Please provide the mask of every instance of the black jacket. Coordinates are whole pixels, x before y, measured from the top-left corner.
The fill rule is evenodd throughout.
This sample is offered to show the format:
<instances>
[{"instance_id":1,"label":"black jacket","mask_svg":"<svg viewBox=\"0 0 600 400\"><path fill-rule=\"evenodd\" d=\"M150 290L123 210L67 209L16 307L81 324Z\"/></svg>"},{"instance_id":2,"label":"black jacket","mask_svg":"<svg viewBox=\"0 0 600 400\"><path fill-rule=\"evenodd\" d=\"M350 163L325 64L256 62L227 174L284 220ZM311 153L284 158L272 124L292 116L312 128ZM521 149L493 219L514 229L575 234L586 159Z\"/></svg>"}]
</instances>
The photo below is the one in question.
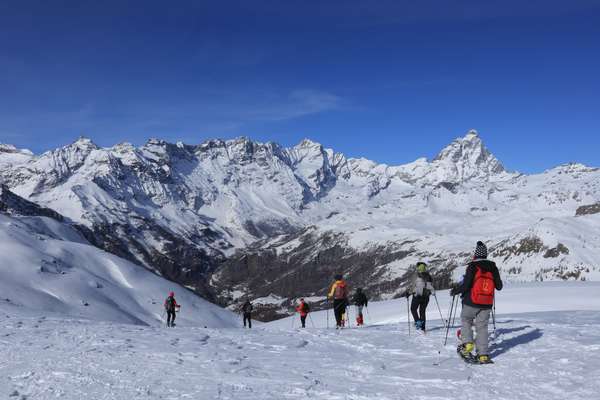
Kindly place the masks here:
<instances>
[{"instance_id":1,"label":"black jacket","mask_svg":"<svg viewBox=\"0 0 600 400\"><path fill-rule=\"evenodd\" d=\"M454 294L460 294L462 298L462 302L464 305L468 305L472 307L484 309L491 309L492 305L482 305L474 304L471 299L471 290L473 286L477 269L477 267L481 268L483 271L492 273L496 290L500 291L503 287L503 283L500 277L499 271L495 263L491 261L483 259L479 259L471 262L468 266L462 283L451 292Z\"/></svg>"},{"instance_id":2,"label":"black jacket","mask_svg":"<svg viewBox=\"0 0 600 400\"><path fill-rule=\"evenodd\" d=\"M356 292L352 299L353 303L358 306L367 306L368 304L368 299L364 292Z\"/></svg>"},{"instance_id":3,"label":"black jacket","mask_svg":"<svg viewBox=\"0 0 600 400\"><path fill-rule=\"evenodd\" d=\"M247 302L243 304L242 308L242 312L246 314L248 314L252 312L253 308L252 304L249 302Z\"/></svg>"}]
</instances>

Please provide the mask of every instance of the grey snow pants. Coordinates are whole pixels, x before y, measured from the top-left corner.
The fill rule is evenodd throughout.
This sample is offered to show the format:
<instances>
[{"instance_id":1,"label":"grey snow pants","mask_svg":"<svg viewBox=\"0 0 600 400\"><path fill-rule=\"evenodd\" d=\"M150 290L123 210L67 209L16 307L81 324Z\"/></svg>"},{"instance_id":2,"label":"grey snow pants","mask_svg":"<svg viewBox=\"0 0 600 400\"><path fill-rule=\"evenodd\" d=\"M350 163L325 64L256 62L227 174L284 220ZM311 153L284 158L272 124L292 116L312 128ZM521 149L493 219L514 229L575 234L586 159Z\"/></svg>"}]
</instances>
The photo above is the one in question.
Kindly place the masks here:
<instances>
[{"instance_id":1,"label":"grey snow pants","mask_svg":"<svg viewBox=\"0 0 600 400\"><path fill-rule=\"evenodd\" d=\"M461 317L462 326L461 329L461 339L463 344L469 343L474 341L473 336L473 324L475 327L475 345L478 355L489 355L488 340L488 327L491 311L491 309L482 309L463 304L462 308Z\"/></svg>"}]
</instances>

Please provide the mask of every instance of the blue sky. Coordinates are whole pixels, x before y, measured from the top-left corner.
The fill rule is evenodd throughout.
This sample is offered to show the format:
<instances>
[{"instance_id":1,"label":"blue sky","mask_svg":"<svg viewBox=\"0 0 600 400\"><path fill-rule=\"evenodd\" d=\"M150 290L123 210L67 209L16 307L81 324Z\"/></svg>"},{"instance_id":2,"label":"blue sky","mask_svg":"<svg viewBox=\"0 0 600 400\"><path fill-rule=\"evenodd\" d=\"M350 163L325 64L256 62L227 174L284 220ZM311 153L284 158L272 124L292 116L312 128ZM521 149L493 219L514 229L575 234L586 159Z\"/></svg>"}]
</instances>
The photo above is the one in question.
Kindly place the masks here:
<instances>
[{"instance_id":1,"label":"blue sky","mask_svg":"<svg viewBox=\"0 0 600 400\"><path fill-rule=\"evenodd\" d=\"M486 144L510 169L533 172L574 160L600 167L600 1L418 1L243 1L195 2L27 1L0 2L0 140L39 152L72 142L81 134L106 147L125 140L139 145L152 137L195 144L214 137L229 138L242 135L292 146L306 136L351 156L361 156L391 164L407 163L421 156L432 157L444 146L473 127L479 131Z\"/></svg>"}]
</instances>

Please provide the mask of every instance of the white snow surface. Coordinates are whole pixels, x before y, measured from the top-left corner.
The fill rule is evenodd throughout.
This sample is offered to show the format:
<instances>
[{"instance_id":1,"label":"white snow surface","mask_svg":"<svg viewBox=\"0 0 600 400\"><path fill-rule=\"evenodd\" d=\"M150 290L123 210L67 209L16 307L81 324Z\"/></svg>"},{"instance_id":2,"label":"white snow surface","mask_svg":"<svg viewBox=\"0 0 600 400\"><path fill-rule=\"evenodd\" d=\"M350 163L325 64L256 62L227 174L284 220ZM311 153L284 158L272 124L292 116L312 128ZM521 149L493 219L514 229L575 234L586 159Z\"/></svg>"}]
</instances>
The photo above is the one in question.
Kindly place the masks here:
<instances>
[{"instance_id":1,"label":"white snow surface","mask_svg":"<svg viewBox=\"0 0 600 400\"><path fill-rule=\"evenodd\" d=\"M233 329L209 329L180 325L174 329L159 327L59 318L41 313L35 316L16 307L0 306L0 396L13 399L194 399L382 399L544 399L594 400L600 392L598 353L600 349L600 286L597 282L508 285L497 299L497 331L490 326L492 355L496 364L483 366L467 366L456 355L455 326L451 330L449 345L442 347L445 331L433 301L429 308L428 335L409 334L406 323L406 308L404 299L370 304L365 327L338 331L312 326L311 321L318 325L325 321L326 312L313 313L306 330L292 328L290 320L278 321L253 330ZM449 306L447 293L437 293L444 310Z\"/></svg>"},{"instance_id":2,"label":"white snow surface","mask_svg":"<svg viewBox=\"0 0 600 400\"><path fill-rule=\"evenodd\" d=\"M234 314L204 300L177 284L168 281L130 262L90 245L70 226L45 217L11 217L0 213L0 310L17 315L41 315L144 325L162 325L163 301L172 290L182 307L178 320L185 325L217 327L231 327L240 325Z\"/></svg>"}]
</instances>

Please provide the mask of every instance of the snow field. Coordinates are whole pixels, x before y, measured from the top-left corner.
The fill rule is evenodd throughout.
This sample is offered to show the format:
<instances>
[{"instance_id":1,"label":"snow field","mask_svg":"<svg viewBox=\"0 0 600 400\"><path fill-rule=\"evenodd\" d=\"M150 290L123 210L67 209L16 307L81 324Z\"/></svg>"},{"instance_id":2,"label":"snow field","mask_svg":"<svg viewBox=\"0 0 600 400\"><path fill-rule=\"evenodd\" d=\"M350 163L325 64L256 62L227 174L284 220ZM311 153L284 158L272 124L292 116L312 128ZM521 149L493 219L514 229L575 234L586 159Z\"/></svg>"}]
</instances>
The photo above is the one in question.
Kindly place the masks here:
<instances>
[{"instance_id":1,"label":"snow field","mask_svg":"<svg viewBox=\"0 0 600 400\"><path fill-rule=\"evenodd\" d=\"M217 399L419 399L594 399L600 391L598 352L600 348L600 321L598 284L547 284L507 288L503 302L498 301L497 331L492 335L491 354L497 364L486 366L468 366L455 353L456 339L452 328L448 346L442 347L445 331L435 309L435 302L429 307L428 335L407 334L405 303L386 302L370 304L370 313L375 324L338 331L312 327L310 319L306 330L291 329L291 320L278 321L252 330L234 329L207 329L180 325L175 329L18 314L14 308L0 312L0 396L19 399ZM514 313L517 303L526 304L529 298L540 302L521 307L521 314ZM581 299L587 299L587 311L568 311L569 304L575 310L582 305ZM543 303L550 309L560 303L565 305L558 311L543 310ZM313 322L319 322L321 312L313 314Z\"/></svg>"}]
</instances>

